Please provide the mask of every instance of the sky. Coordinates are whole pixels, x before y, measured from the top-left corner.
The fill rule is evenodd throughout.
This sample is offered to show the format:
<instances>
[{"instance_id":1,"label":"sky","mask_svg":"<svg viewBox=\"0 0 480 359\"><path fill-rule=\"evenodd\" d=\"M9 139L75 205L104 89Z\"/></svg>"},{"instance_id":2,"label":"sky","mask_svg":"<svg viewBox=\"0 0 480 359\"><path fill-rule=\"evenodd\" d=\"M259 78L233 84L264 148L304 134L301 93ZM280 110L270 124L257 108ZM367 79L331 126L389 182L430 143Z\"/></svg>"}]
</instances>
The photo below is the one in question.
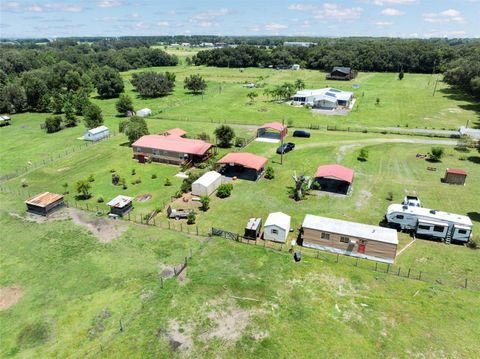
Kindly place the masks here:
<instances>
[{"instance_id":1,"label":"sky","mask_svg":"<svg viewBox=\"0 0 480 359\"><path fill-rule=\"evenodd\" d=\"M326 1L250 0L185 0L175 1L156 0L93 0L77 1L45 0L0 0L0 37L5 38L87 36L164 35L275 35L298 36L383 36L412 38L449 37L480 37L480 0L330 0Z\"/></svg>"}]
</instances>

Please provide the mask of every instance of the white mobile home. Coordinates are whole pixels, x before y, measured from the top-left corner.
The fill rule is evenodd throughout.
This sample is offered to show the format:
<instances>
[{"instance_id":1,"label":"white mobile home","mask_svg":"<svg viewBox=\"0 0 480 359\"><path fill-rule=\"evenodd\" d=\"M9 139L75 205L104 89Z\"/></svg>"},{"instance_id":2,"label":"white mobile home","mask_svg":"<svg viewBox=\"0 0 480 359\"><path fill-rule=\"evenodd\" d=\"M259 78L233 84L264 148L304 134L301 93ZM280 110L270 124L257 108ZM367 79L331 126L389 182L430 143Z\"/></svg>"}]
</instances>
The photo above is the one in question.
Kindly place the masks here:
<instances>
[{"instance_id":1,"label":"white mobile home","mask_svg":"<svg viewBox=\"0 0 480 359\"><path fill-rule=\"evenodd\" d=\"M315 108L324 109L335 109L338 107L350 107L353 99L353 93L332 88L323 88L325 89L305 90L299 91L291 97L292 105L308 105Z\"/></svg>"},{"instance_id":2,"label":"white mobile home","mask_svg":"<svg viewBox=\"0 0 480 359\"><path fill-rule=\"evenodd\" d=\"M290 228L291 217L281 212L276 212L274 213L270 213L265 223L264 228L264 240L269 240L277 242L285 243L287 239Z\"/></svg>"},{"instance_id":3,"label":"white mobile home","mask_svg":"<svg viewBox=\"0 0 480 359\"><path fill-rule=\"evenodd\" d=\"M467 216L449 213L426 208L416 207L398 204L392 204L387 208L386 220L389 224L403 230L413 230L417 235L440 239L448 243L452 240L467 242L471 239L473 225L471 219Z\"/></svg>"},{"instance_id":4,"label":"white mobile home","mask_svg":"<svg viewBox=\"0 0 480 359\"><path fill-rule=\"evenodd\" d=\"M136 113L137 116L142 117L146 117L151 115L152 114L152 110L148 108L143 108L145 109L138 110Z\"/></svg>"},{"instance_id":5,"label":"white mobile home","mask_svg":"<svg viewBox=\"0 0 480 359\"><path fill-rule=\"evenodd\" d=\"M212 194L222 183L222 178L221 174L215 171L209 171L196 180L192 185L192 194L196 196L208 196Z\"/></svg>"},{"instance_id":6,"label":"white mobile home","mask_svg":"<svg viewBox=\"0 0 480 359\"><path fill-rule=\"evenodd\" d=\"M91 141L98 141L105 138L109 137L109 131L108 127L104 126L101 126L94 128L87 131L84 136L84 140Z\"/></svg>"}]
</instances>

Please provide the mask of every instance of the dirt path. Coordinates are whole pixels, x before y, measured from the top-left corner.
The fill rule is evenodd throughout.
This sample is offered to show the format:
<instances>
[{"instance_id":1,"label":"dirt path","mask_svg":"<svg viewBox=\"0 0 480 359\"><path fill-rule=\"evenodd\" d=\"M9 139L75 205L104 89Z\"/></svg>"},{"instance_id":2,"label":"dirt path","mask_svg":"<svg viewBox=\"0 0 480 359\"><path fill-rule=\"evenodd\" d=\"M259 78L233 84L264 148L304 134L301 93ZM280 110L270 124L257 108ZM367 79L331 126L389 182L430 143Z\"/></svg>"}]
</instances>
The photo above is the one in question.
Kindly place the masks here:
<instances>
[{"instance_id":1,"label":"dirt path","mask_svg":"<svg viewBox=\"0 0 480 359\"><path fill-rule=\"evenodd\" d=\"M69 211L70 216L75 224L80 225L87 228L91 233L99 239L101 243L109 243L121 236L128 228L127 224L120 223L120 221L116 220L100 218L94 218L91 213L87 213L82 211L70 208Z\"/></svg>"},{"instance_id":2,"label":"dirt path","mask_svg":"<svg viewBox=\"0 0 480 359\"><path fill-rule=\"evenodd\" d=\"M15 285L13 286L0 288L0 310L5 310L16 304L22 297L23 295L23 291L20 287L20 286Z\"/></svg>"}]
</instances>

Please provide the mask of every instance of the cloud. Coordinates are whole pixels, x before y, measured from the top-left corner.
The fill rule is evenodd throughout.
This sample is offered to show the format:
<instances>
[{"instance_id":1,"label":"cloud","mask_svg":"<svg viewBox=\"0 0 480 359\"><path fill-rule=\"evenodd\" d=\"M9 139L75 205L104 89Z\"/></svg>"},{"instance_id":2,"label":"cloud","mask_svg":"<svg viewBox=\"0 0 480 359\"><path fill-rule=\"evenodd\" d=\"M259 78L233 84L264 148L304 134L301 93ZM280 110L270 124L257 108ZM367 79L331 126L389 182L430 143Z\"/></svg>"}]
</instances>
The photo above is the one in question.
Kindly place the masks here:
<instances>
[{"instance_id":1,"label":"cloud","mask_svg":"<svg viewBox=\"0 0 480 359\"><path fill-rule=\"evenodd\" d=\"M409 5L413 4L417 2L417 0L374 0L373 2L375 5L382 6L385 4L408 5Z\"/></svg>"},{"instance_id":2,"label":"cloud","mask_svg":"<svg viewBox=\"0 0 480 359\"><path fill-rule=\"evenodd\" d=\"M381 14L388 16L402 16L406 13L404 12L396 9L390 8L388 8L381 11Z\"/></svg>"},{"instance_id":3,"label":"cloud","mask_svg":"<svg viewBox=\"0 0 480 359\"><path fill-rule=\"evenodd\" d=\"M455 31L434 31L428 32L423 34L423 37L430 38L434 37L443 38L450 38L465 37L466 33L465 31L461 30L457 30Z\"/></svg>"},{"instance_id":4,"label":"cloud","mask_svg":"<svg viewBox=\"0 0 480 359\"><path fill-rule=\"evenodd\" d=\"M231 11L225 8L215 10L209 10L193 15L189 17L189 22L194 23L200 26L205 27L209 27L217 24L216 19L229 15Z\"/></svg>"},{"instance_id":5,"label":"cloud","mask_svg":"<svg viewBox=\"0 0 480 359\"><path fill-rule=\"evenodd\" d=\"M123 1L117 0L100 0L99 2L98 0L97 6L101 8L109 8L118 7L123 5Z\"/></svg>"},{"instance_id":6,"label":"cloud","mask_svg":"<svg viewBox=\"0 0 480 359\"><path fill-rule=\"evenodd\" d=\"M160 21L156 23L158 24L157 25L161 27L168 27L170 25L168 21Z\"/></svg>"},{"instance_id":7,"label":"cloud","mask_svg":"<svg viewBox=\"0 0 480 359\"><path fill-rule=\"evenodd\" d=\"M50 11L55 12L80 12L84 9L82 6L72 3L61 2L55 3L48 3L42 4L34 3L23 5L18 2L10 2L0 3L0 10L6 12L29 12L40 13Z\"/></svg>"},{"instance_id":8,"label":"cloud","mask_svg":"<svg viewBox=\"0 0 480 359\"><path fill-rule=\"evenodd\" d=\"M280 30L282 30L288 28L288 26L283 24L275 23L270 23L265 25L264 24L264 29L271 32L277 32Z\"/></svg>"},{"instance_id":9,"label":"cloud","mask_svg":"<svg viewBox=\"0 0 480 359\"><path fill-rule=\"evenodd\" d=\"M423 14L423 17L425 22L434 23L451 23L449 22L458 23L464 23L465 21L461 14L458 10L453 9L449 9L438 13L427 13Z\"/></svg>"},{"instance_id":10,"label":"cloud","mask_svg":"<svg viewBox=\"0 0 480 359\"><path fill-rule=\"evenodd\" d=\"M328 20L332 19L333 20L341 21L346 20L354 20L359 18L363 12L363 8L357 7L348 8L339 6L339 5L331 3L324 3L321 5L315 5L298 3L296 4L292 4L288 6L288 9L298 11L303 11L312 13L316 19Z\"/></svg>"},{"instance_id":11,"label":"cloud","mask_svg":"<svg viewBox=\"0 0 480 359\"><path fill-rule=\"evenodd\" d=\"M18 2L12 1L8 1L10 2L1 2L0 5L0 11L9 12L17 12L21 10L21 4Z\"/></svg>"},{"instance_id":12,"label":"cloud","mask_svg":"<svg viewBox=\"0 0 480 359\"><path fill-rule=\"evenodd\" d=\"M392 25L394 23L387 21L373 21L375 22L371 22L378 27L383 27Z\"/></svg>"}]
</instances>

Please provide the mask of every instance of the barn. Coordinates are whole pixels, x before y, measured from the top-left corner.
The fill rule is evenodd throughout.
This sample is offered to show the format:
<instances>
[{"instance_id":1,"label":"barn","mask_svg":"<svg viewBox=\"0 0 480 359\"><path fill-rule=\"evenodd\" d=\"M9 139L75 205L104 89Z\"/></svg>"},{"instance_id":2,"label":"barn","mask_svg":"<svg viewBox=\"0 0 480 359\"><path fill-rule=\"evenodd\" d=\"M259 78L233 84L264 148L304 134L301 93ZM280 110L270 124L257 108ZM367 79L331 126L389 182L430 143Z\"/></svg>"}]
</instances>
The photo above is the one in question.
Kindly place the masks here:
<instances>
[{"instance_id":1,"label":"barn","mask_svg":"<svg viewBox=\"0 0 480 359\"><path fill-rule=\"evenodd\" d=\"M283 123L277 122L272 122L265 124L258 128L257 131L257 138L261 138L279 140L283 139L287 135L288 131L288 126L281 124Z\"/></svg>"},{"instance_id":2,"label":"barn","mask_svg":"<svg viewBox=\"0 0 480 359\"><path fill-rule=\"evenodd\" d=\"M209 171L204 174L199 178L192 184L192 194L196 196L210 196L222 183L222 178L221 174L215 171Z\"/></svg>"},{"instance_id":3,"label":"barn","mask_svg":"<svg viewBox=\"0 0 480 359\"><path fill-rule=\"evenodd\" d=\"M108 127L102 125L98 127L91 129L86 132L84 136L84 140L91 141L98 141L108 137L110 136Z\"/></svg>"},{"instance_id":4,"label":"barn","mask_svg":"<svg viewBox=\"0 0 480 359\"><path fill-rule=\"evenodd\" d=\"M118 216L122 216L126 214L127 214L133 209L133 205L132 204L133 198L131 197L126 196L122 195L118 195L106 204L110 207L110 214L112 214Z\"/></svg>"},{"instance_id":5,"label":"barn","mask_svg":"<svg viewBox=\"0 0 480 359\"><path fill-rule=\"evenodd\" d=\"M395 259L398 243L397 231L393 229L358 223L307 214L304 219L301 231L302 246L345 255L377 261L385 263L393 264Z\"/></svg>"},{"instance_id":6,"label":"barn","mask_svg":"<svg viewBox=\"0 0 480 359\"><path fill-rule=\"evenodd\" d=\"M44 216L47 216L60 207L64 206L64 199L63 195L47 192L43 192L25 201L26 206L28 212Z\"/></svg>"},{"instance_id":7,"label":"barn","mask_svg":"<svg viewBox=\"0 0 480 359\"><path fill-rule=\"evenodd\" d=\"M354 78L355 78L355 72L349 67L333 67L332 71L327 75L326 79L329 80L350 80Z\"/></svg>"},{"instance_id":8,"label":"barn","mask_svg":"<svg viewBox=\"0 0 480 359\"><path fill-rule=\"evenodd\" d=\"M461 169L453 168L447 168L444 176L443 181L445 183L461 185L465 185L466 178L467 176L467 172Z\"/></svg>"},{"instance_id":9,"label":"barn","mask_svg":"<svg viewBox=\"0 0 480 359\"><path fill-rule=\"evenodd\" d=\"M291 217L281 212L275 212L269 214L265 223L264 228L264 234L263 236L264 240L268 240L278 242L285 243L287 239L290 228Z\"/></svg>"},{"instance_id":10,"label":"barn","mask_svg":"<svg viewBox=\"0 0 480 359\"><path fill-rule=\"evenodd\" d=\"M219 172L223 175L229 177L235 177L241 179L256 181L263 175L265 166L268 161L267 158L249 153L233 152L227 154L216 163L223 166Z\"/></svg>"},{"instance_id":11,"label":"barn","mask_svg":"<svg viewBox=\"0 0 480 359\"><path fill-rule=\"evenodd\" d=\"M330 165L325 165L319 166L316 172L315 177L314 183L313 187L316 187L322 191L330 192L340 194L347 195L351 189L353 181L354 175L354 170L337 164L332 164Z\"/></svg>"},{"instance_id":12,"label":"barn","mask_svg":"<svg viewBox=\"0 0 480 359\"><path fill-rule=\"evenodd\" d=\"M145 163L148 159L157 162L174 164L197 163L205 161L213 155L214 146L202 140L184 138L177 135L145 135L132 144L133 152L133 157L141 163Z\"/></svg>"}]
</instances>

